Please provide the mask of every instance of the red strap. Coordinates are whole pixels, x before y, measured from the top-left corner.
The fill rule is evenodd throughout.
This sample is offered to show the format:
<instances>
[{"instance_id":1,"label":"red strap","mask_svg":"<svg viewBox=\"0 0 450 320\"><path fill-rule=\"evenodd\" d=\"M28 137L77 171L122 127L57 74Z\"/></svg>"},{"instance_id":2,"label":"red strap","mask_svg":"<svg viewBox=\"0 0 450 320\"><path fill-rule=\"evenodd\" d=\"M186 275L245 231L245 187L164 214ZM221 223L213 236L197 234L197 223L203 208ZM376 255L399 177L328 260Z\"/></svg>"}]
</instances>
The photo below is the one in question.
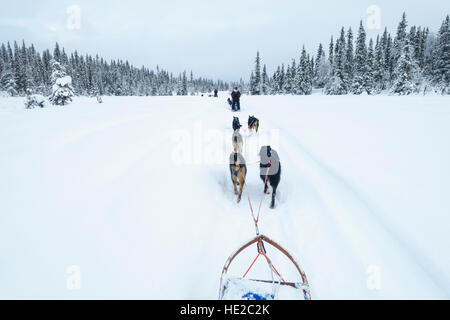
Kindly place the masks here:
<instances>
[{"instance_id":1,"label":"red strap","mask_svg":"<svg viewBox=\"0 0 450 320\"><path fill-rule=\"evenodd\" d=\"M285 280L277 270L270 260L261 248L258 253L256 257L251 264L243 276L244 279L248 273L251 269L261 254L264 256L266 260L269 265L276 273L283 283L285 283ZM262 244L258 243L258 247L259 246Z\"/></svg>"},{"instance_id":2,"label":"red strap","mask_svg":"<svg viewBox=\"0 0 450 320\"><path fill-rule=\"evenodd\" d=\"M260 251L252 263L243 276L244 279L248 273L260 255L261 253Z\"/></svg>"}]
</instances>

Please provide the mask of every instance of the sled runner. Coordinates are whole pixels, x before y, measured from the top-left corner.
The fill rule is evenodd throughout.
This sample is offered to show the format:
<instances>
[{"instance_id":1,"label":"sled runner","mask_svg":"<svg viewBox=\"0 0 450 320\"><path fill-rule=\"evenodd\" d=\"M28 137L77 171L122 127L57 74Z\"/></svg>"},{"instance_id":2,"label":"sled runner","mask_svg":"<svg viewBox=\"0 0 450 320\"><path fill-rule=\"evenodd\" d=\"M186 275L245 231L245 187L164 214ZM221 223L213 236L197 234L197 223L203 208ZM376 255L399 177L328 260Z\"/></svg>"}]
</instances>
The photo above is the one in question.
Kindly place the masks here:
<instances>
[{"instance_id":1,"label":"sled runner","mask_svg":"<svg viewBox=\"0 0 450 320\"><path fill-rule=\"evenodd\" d=\"M223 268L220 283L219 300L264 300L287 299L298 299L311 300L308 281L306 275L292 256L283 248L278 243L263 235L258 235L246 243L234 252L227 260ZM266 254L264 243L267 243L278 250L292 262L299 275L298 281L285 281ZM251 264L246 273L240 278L233 278L228 276L228 269L235 258L244 250L256 242L259 253ZM246 276L261 254L266 260L272 272L272 280L252 279L246 279ZM274 274L278 279L273 279Z\"/></svg>"}]
</instances>

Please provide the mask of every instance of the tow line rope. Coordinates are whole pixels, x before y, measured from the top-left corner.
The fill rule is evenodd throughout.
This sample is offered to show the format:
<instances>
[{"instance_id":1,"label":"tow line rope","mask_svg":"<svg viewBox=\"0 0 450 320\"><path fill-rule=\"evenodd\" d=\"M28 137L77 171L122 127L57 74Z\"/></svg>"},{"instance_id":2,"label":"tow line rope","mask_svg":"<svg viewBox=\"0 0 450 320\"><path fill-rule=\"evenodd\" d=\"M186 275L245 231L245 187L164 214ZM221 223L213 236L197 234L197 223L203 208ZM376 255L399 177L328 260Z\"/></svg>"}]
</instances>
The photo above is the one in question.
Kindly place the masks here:
<instances>
[{"instance_id":1,"label":"tow line rope","mask_svg":"<svg viewBox=\"0 0 450 320\"><path fill-rule=\"evenodd\" d=\"M258 225L260 213L264 196L265 188L267 183L270 166L269 166L266 171L265 177L264 186L260 202L256 218L254 212L249 193L248 186L244 180L244 184L246 188L247 196L251 213L253 219L255 224L256 234L258 237L259 235L259 230Z\"/></svg>"},{"instance_id":2,"label":"tow line rope","mask_svg":"<svg viewBox=\"0 0 450 320\"><path fill-rule=\"evenodd\" d=\"M256 235L258 236L260 235L258 225L260 214L261 209L265 191L268 179L268 175L271 163L269 160L269 165L266 171L263 190L258 210L256 218L255 216L253 208L251 201L247 184L244 182L247 192L247 196L251 213L255 226ZM274 266L271 261L266 254L266 251L263 244L262 240L258 240L257 249L258 247L258 253L256 257L251 264L243 276L244 279L248 273L261 254L264 256L268 264L271 271L276 273L283 284L285 281L281 275Z\"/></svg>"}]
</instances>

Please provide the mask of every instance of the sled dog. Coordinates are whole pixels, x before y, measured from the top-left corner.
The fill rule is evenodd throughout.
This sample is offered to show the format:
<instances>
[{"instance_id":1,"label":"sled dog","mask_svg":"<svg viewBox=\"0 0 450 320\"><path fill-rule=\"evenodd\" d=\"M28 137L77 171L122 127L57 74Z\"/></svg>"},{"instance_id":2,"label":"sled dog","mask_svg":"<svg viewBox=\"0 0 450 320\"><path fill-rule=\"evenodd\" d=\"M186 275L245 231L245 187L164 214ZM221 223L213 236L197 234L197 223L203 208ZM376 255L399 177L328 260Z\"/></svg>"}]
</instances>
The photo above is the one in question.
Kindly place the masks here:
<instances>
[{"instance_id":1,"label":"sled dog","mask_svg":"<svg viewBox=\"0 0 450 320\"><path fill-rule=\"evenodd\" d=\"M238 194L237 203L240 202L244 185L247 172L247 168L245 162L245 160L241 153L237 152L232 152L229 159L230 161L230 173L232 182L233 184L234 192L237 196ZM237 188L237 184L239 184L239 192Z\"/></svg>"},{"instance_id":2,"label":"sled dog","mask_svg":"<svg viewBox=\"0 0 450 320\"><path fill-rule=\"evenodd\" d=\"M279 157L276 151L269 146L262 146L259 153L260 157L260 177L264 183L264 191L266 194L270 194L269 183L272 188L272 197L270 207L272 210L275 206L275 198L278 185L280 181L281 175L281 165Z\"/></svg>"},{"instance_id":3,"label":"sled dog","mask_svg":"<svg viewBox=\"0 0 450 320\"><path fill-rule=\"evenodd\" d=\"M233 117L233 121L232 126L234 131L232 136L232 140L233 148L234 152L242 152L243 148L243 140L241 135L239 132L240 127L241 129L241 125L238 117Z\"/></svg>"},{"instance_id":4,"label":"sled dog","mask_svg":"<svg viewBox=\"0 0 450 320\"><path fill-rule=\"evenodd\" d=\"M237 117L233 117L232 127L234 131L238 130L243 126L240 123L239 118Z\"/></svg>"},{"instance_id":5,"label":"sled dog","mask_svg":"<svg viewBox=\"0 0 450 320\"><path fill-rule=\"evenodd\" d=\"M259 120L253 116L249 116L248 123L248 125L249 133L251 133L253 129L256 133L258 133L259 125Z\"/></svg>"},{"instance_id":6,"label":"sled dog","mask_svg":"<svg viewBox=\"0 0 450 320\"><path fill-rule=\"evenodd\" d=\"M237 131L235 131L232 136L233 151L236 152L243 152L243 140L241 134Z\"/></svg>"}]
</instances>

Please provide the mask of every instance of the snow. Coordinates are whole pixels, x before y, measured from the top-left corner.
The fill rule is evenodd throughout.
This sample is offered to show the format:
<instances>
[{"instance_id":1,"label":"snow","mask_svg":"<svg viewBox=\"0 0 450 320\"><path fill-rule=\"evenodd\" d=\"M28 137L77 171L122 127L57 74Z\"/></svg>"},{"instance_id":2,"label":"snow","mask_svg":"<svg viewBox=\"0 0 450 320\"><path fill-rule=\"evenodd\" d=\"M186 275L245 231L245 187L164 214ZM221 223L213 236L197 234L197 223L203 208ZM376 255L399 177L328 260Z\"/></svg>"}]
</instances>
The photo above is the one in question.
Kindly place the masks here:
<instances>
[{"instance_id":1,"label":"snow","mask_svg":"<svg viewBox=\"0 0 450 320\"><path fill-rule=\"evenodd\" d=\"M40 104L44 102L45 102L46 98L43 95L39 94L33 94L32 93L31 98L34 100L38 103Z\"/></svg>"},{"instance_id":2,"label":"snow","mask_svg":"<svg viewBox=\"0 0 450 320\"><path fill-rule=\"evenodd\" d=\"M24 103L26 108L43 107L45 106L46 99L43 95L39 94L30 94L25 98L25 102Z\"/></svg>"},{"instance_id":3,"label":"snow","mask_svg":"<svg viewBox=\"0 0 450 320\"><path fill-rule=\"evenodd\" d=\"M72 83L72 78L69 76L63 76L63 77L56 79L55 84L56 85L59 87L62 87L73 84Z\"/></svg>"},{"instance_id":4,"label":"snow","mask_svg":"<svg viewBox=\"0 0 450 320\"><path fill-rule=\"evenodd\" d=\"M224 93L219 98L199 97L104 97L101 105L93 98L75 97L70 105L24 110L23 98L0 98L0 299L98 299L218 299L221 270L230 254L256 234L246 198L248 191L254 208L258 207L263 185L259 177L257 153L261 145L268 143L278 152L283 169L275 210L268 209L270 196L266 195L262 205L259 230L280 244L294 256L308 276L312 299L450 299L450 239L448 235L450 220L450 143L450 101L448 96L296 96L242 97L242 113L231 114ZM250 113L260 119L260 133L251 137L243 127L244 156L248 165L247 186L242 201L237 205L229 175L228 158L230 153L233 114L245 124ZM256 256L256 246L251 246L232 262L229 277L241 277ZM286 280L299 281L295 270L286 258L267 246L268 255ZM270 279L267 264L260 257L247 277ZM80 271L80 289L67 286L70 270Z\"/></svg>"}]
</instances>

